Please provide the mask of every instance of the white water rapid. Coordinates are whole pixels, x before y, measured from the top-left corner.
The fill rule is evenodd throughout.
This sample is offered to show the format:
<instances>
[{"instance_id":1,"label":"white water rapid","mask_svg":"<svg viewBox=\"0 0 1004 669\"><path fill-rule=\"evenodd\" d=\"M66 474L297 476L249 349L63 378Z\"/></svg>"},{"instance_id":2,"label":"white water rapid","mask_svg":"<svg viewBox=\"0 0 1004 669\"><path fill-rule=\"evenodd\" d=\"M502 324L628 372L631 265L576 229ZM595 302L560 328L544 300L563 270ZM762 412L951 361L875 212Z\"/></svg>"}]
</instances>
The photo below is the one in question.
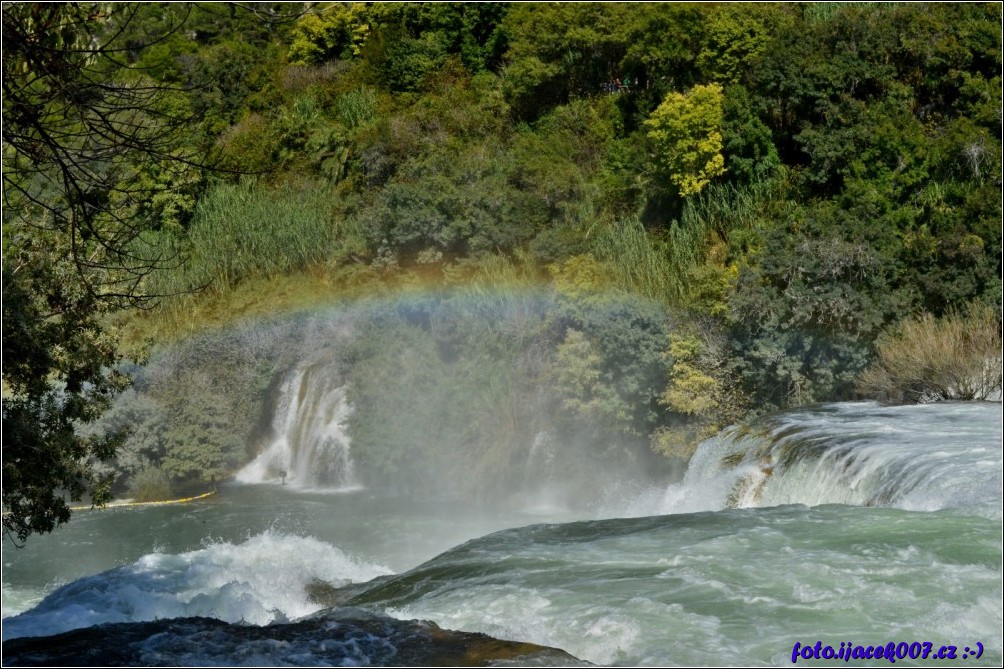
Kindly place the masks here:
<instances>
[{"instance_id":1,"label":"white water rapid","mask_svg":"<svg viewBox=\"0 0 1004 669\"><path fill-rule=\"evenodd\" d=\"M658 513L674 513L798 504L846 504L860 506L889 506L908 510L925 511L964 507L990 517L999 517L1002 494L1000 473L1001 457L1000 422L985 418L994 410L990 403L944 403L935 408L923 405L885 407L872 403L837 403L768 417L749 426L736 426L703 443L693 457L683 482L669 486Z\"/></svg>"}]
</instances>

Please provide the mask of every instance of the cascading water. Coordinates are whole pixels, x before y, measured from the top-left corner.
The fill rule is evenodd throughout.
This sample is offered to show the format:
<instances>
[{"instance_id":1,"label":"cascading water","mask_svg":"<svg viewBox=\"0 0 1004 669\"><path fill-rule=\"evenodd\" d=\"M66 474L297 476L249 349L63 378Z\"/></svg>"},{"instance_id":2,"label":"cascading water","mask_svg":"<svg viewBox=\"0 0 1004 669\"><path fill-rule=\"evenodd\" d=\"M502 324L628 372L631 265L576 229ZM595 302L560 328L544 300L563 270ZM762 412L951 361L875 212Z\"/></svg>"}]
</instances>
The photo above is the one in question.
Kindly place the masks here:
<instances>
[{"instance_id":1,"label":"cascading water","mask_svg":"<svg viewBox=\"0 0 1004 669\"><path fill-rule=\"evenodd\" d=\"M999 665L1002 658L1001 500L1002 420L1000 404L961 403L900 407L848 402L778 414L729 431L701 445L684 480L647 497L639 484L627 506L554 508L545 516L511 507L509 516L475 505L383 496L377 486L359 494L331 495L296 487L231 486L213 500L181 507L122 508L82 515L57 538L41 537L22 551L4 550L4 638L53 634L102 622L142 621L78 632L96 662L116 660L123 644L133 643L127 664L197 665L216 664L297 665L375 662L336 647L331 637L345 611L433 621L446 628L559 647L580 659L608 666L790 665L794 644L860 648L888 644L953 646L981 666ZM313 394L345 401L336 377L315 364L291 373L277 397L275 441L285 436L291 452L303 423L329 425L336 415L308 408ZM547 477L561 459L544 433L528 445L523 477ZM406 627L367 635L398 663ZM56 666L55 656L31 654L44 644L59 652L62 640L40 640L20 657ZM94 536L106 537L102 561L80 564L97 553ZM930 665L932 661L900 656L894 666ZM209 616L236 624L186 617Z\"/></svg>"},{"instance_id":2,"label":"cascading water","mask_svg":"<svg viewBox=\"0 0 1004 669\"><path fill-rule=\"evenodd\" d=\"M816 505L837 503L864 506L890 506L911 510L933 510L958 507L974 507L998 514L1002 496L1000 472L1000 422L987 422L988 405L977 403L943 404L936 410L920 405L883 408L873 403L843 403L770 417L749 426L736 426L703 443L692 460L683 482L669 486L659 514L794 504Z\"/></svg>"},{"instance_id":3,"label":"cascading water","mask_svg":"<svg viewBox=\"0 0 1004 669\"><path fill-rule=\"evenodd\" d=\"M288 482L292 487L350 490L359 488L350 451L351 442L344 424L353 411L346 398L347 387L339 383L337 372L328 365L316 363L294 369L279 389L272 426L272 440L255 459L237 473L236 480L243 483Z\"/></svg>"}]
</instances>

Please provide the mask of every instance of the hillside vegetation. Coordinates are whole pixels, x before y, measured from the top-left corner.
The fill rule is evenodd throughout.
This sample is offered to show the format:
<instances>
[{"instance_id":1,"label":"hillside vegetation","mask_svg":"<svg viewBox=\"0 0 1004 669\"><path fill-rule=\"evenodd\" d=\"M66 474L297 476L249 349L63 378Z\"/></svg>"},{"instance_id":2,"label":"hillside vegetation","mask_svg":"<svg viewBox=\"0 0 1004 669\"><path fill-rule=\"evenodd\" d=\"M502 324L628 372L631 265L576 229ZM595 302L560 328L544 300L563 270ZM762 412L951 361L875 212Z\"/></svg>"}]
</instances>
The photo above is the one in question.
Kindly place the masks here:
<instances>
[{"instance_id":1,"label":"hillside vegetation","mask_svg":"<svg viewBox=\"0 0 1004 669\"><path fill-rule=\"evenodd\" d=\"M182 369L179 356L196 356L201 366L186 373L148 373L128 402L165 437L144 447L133 436L131 473L161 467L172 481L223 474L245 458L271 381L291 363L263 344L235 363L213 329L344 299L416 292L430 300L352 347L357 438L378 451L405 429L389 406L403 399L377 380L456 385L479 369L496 384L476 401L461 390L441 400L465 411L499 410L480 435L447 435L457 448L497 433L518 442L534 432L518 423L533 388L546 387L553 413L597 444L618 435L669 455L687 458L698 441L744 415L814 402L859 398L863 389L894 397L889 380L858 382L882 343L887 370L891 346L921 324L977 313L987 341L999 343L1001 284L1001 7L993 4L420 4L184 5L140 4L122 31L124 76L169 86L163 103L190 120L177 154L199 156L183 169L148 168L138 177L160 185L143 210L157 222L131 243L148 256L175 259L143 277L143 292L161 296L152 310L120 312L105 322L123 332L123 352L153 343L155 370ZM490 306L494 315L465 326L447 306L453 300ZM424 355L420 371L394 371L403 342ZM215 406L227 383L243 397L231 406ZM521 313L520 298L533 293L536 306ZM390 454L376 456L375 469L392 466ZM191 443L207 443L192 467Z\"/></svg>"}]
</instances>

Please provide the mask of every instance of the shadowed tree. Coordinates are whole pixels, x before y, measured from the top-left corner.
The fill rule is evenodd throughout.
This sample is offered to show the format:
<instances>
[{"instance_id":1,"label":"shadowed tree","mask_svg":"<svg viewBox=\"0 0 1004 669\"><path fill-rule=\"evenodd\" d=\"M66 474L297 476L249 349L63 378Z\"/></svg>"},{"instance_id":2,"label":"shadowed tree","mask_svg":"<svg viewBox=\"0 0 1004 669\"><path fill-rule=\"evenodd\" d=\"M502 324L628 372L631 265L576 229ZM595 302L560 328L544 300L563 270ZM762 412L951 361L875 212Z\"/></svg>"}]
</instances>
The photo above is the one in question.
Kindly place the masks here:
<instances>
[{"instance_id":1,"label":"shadowed tree","mask_svg":"<svg viewBox=\"0 0 1004 669\"><path fill-rule=\"evenodd\" d=\"M154 252L142 235L165 222L170 200L199 167L194 152L180 148L187 117L182 92L156 83L128 65L124 36L139 6L80 3L4 3L3 8L3 473L4 531L22 541L34 532L47 532L70 517L67 501L87 495L96 505L108 500L110 481L95 474L93 463L112 456L121 434L89 439L78 434L78 425L95 420L129 379L112 369L118 360L115 340L102 325L101 317L113 309L144 304L152 297L143 291L143 277L172 260Z\"/></svg>"}]
</instances>

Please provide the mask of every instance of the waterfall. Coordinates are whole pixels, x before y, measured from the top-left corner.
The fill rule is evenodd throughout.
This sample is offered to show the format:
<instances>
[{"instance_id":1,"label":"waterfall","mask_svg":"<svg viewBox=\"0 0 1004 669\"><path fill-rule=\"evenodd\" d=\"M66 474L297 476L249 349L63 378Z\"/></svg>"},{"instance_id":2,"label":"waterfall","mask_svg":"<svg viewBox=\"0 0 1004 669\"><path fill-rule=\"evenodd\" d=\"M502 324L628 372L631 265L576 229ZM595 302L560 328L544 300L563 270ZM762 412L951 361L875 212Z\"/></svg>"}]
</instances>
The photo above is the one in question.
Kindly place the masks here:
<instances>
[{"instance_id":1,"label":"waterfall","mask_svg":"<svg viewBox=\"0 0 1004 669\"><path fill-rule=\"evenodd\" d=\"M800 504L847 504L867 506L889 506L914 510L930 510L973 505L1001 497L1000 414L995 421L986 421L986 407L976 403L948 403L922 413L916 406L880 407L872 403L847 403L770 417L748 426L736 426L703 443L694 455L683 482L668 487L660 511L664 513Z\"/></svg>"},{"instance_id":2,"label":"waterfall","mask_svg":"<svg viewBox=\"0 0 1004 669\"><path fill-rule=\"evenodd\" d=\"M350 451L350 439L346 431L346 421L353 411L346 398L347 386L338 384L338 375L327 366L314 364L301 367L292 371L279 389L272 424L272 440L255 459L238 472L235 480L245 483L287 483L293 487L344 490L359 488Z\"/></svg>"}]
</instances>

